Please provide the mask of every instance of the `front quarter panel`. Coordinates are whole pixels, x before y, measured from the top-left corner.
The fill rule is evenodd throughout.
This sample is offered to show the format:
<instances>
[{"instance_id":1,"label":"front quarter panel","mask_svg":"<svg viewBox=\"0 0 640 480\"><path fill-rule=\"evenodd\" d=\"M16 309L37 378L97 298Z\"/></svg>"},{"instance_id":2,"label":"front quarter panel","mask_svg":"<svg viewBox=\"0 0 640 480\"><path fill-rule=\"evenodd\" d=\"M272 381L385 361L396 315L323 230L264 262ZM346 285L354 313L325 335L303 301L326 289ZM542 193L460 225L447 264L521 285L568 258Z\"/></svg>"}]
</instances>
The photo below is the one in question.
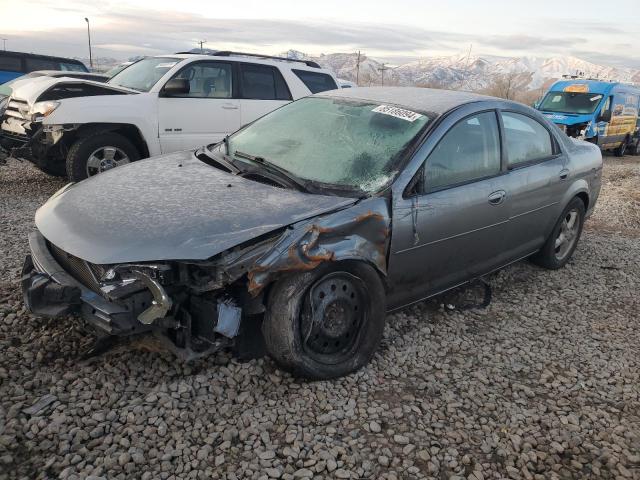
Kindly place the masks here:
<instances>
[{"instance_id":1,"label":"front quarter panel","mask_svg":"<svg viewBox=\"0 0 640 480\"><path fill-rule=\"evenodd\" d=\"M157 116L158 102L157 94L148 93L133 94L81 97L65 99L60 101L60 106L44 119L43 125L82 124L122 124L135 125L143 136L149 148L150 156L160 154L158 138Z\"/></svg>"},{"instance_id":2,"label":"front quarter panel","mask_svg":"<svg viewBox=\"0 0 640 480\"><path fill-rule=\"evenodd\" d=\"M285 232L275 245L258 260L248 273L249 282L248 291L255 296L269 283L284 273L311 270L326 262L336 262L348 260L362 261L374 267L382 276L386 276L387 268L387 255L390 238L390 213L387 199L382 197L374 197L362 201L351 207L297 224Z\"/></svg>"}]
</instances>

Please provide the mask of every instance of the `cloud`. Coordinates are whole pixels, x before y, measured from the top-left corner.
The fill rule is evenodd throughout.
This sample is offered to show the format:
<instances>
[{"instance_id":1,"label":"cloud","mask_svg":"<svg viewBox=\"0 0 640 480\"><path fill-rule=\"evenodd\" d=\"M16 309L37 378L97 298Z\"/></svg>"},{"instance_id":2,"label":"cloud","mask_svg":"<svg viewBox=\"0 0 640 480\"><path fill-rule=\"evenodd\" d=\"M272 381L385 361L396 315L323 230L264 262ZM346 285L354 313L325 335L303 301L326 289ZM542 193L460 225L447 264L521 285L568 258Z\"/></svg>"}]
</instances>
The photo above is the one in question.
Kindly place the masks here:
<instances>
[{"instance_id":1,"label":"cloud","mask_svg":"<svg viewBox=\"0 0 640 480\"><path fill-rule=\"evenodd\" d=\"M567 30L576 34L563 36L551 36L523 34L503 34L485 35L424 29L414 26L315 19L286 20L282 19L213 19L195 14L174 11L166 12L128 8L112 9L107 4L92 20L92 38L95 56L125 58L136 55L150 55L188 50L195 47L198 41L206 39L208 48L242 50L274 54L289 48L296 48L312 54L361 50L371 56L404 62L414 60L422 56L461 53L472 43L477 54L491 53L501 55L543 55L574 54L587 50L591 61L598 57L598 63L610 63L620 65L639 62L620 55L609 56L592 52L587 40L577 32L584 33L585 22L571 22ZM86 27L81 17L77 28L59 28L54 31L23 31L12 34L9 44L13 49L68 56L87 56ZM50 8L73 11L75 6L56 7L57 2L49 1ZM614 28L606 25L607 32L612 32Z\"/></svg>"}]
</instances>

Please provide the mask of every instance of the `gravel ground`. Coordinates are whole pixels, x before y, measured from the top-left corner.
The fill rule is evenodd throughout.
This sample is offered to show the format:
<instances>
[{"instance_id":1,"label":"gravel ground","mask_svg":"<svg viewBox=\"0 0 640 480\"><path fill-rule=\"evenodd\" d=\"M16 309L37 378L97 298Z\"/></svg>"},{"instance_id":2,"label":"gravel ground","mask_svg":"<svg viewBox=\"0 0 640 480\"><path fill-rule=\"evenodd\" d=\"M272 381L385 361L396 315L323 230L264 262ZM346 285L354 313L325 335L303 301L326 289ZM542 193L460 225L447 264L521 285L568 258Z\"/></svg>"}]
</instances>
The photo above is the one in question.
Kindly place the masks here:
<instances>
[{"instance_id":1,"label":"gravel ground","mask_svg":"<svg viewBox=\"0 0 640 480\"><path fill-rule=\"evenodd\" d=\"M91 360L79 360L91 339L81 332L75 320L41 320L25 313L19 290L19 275L34 211L47 197L64 184L25 164L11 163L0 172L0 478L224 478L228 479L261 478L462 478L473 480L496 478L640 478L640 297L640 162L634 156L623 159L606 158L604 189L596 214L589 220L574 259L561 271L549 272L523 261L491 277L493 301L486 310L443 311L440 298L389 316L382 347L368 368L341 380L310 383L290 378L265 359L242 364L224 354L188 365L176 361L171 355L129 344ZM24 411L38 401L49 404L39 411Z\"/></svg>"}]
</instances>

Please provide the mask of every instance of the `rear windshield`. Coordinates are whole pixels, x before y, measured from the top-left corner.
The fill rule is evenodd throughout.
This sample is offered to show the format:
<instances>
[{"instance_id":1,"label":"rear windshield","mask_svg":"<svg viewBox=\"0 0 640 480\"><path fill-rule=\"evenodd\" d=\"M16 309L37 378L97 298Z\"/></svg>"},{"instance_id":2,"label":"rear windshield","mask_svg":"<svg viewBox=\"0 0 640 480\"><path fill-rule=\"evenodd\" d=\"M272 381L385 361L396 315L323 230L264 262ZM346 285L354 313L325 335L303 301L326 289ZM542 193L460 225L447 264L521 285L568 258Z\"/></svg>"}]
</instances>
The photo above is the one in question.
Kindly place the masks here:
<instances>
[{"instance_id":1,"label":"rear windshield","mask_svg":"<svg viewBox=\"0 0 640 480\"><path fill-rule=\"evenodd\" d=\"M556 92L552 91L547 94L539 108L544 111L551 112L578 114L590 114L594 112L599 104L603 96L602 94L565 92Z\"/></svg>"},{"instance_id":2,"label":"rear windshield","mask_svg":"<svg viewBox=\"0 0 640 480\"><path fill-rule=\"evenodd\" d=\"M293 69L294 74L303 82L312 93L317 93L330 90L337 89L337 85L332 77L328 74L303 70Z\"/></svg>"},{"instance_id":3,"label":"rear windshield","mask_svg":"<svg viewBox=\"0 0 640 480\"><path fill-rule=\"evenodd\" d=\"M112 77L107 83L124 87L143 92L147 92L174 66L180 61L180 59L171 57L149 57L141 60L129 66Z\"/></svg>"}]
</instances>

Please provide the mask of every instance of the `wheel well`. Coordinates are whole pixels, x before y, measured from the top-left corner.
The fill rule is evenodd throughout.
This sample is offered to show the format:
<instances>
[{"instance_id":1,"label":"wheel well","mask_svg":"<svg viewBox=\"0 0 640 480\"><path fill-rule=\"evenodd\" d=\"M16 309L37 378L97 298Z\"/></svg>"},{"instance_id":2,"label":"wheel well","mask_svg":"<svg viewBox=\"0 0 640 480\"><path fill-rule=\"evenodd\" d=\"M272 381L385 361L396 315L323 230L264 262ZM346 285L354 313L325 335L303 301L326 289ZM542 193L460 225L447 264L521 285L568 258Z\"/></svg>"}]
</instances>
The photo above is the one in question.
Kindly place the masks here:
<instances>
[{"instance_id":1,"label":"wheel well","mask_svg":"<svg viewBox=\"0 0 640 480\"><path fill-rule=\"evenodd\" d=\"M585 207L585 211L588 210L589 204L589 198L587 193L585 192L581 192L577 194L576 197L581 199L583 202Z\"/></svg>"},{"instance_id":2,"label":"wheel well","mask_svg":"<svg viewBox=\"0 0 640 480\"><path fill-rule=\"evenodd\" d=\"M140 154L140 158L145 158L149 157L149 152L147 144L140 131L135 125L129 124L85 124L78 128L72 141L75 141L75 138L80 138L92 135L98 132L103 133L110 132L117 133L125 137L132 142Z\"/></svg>"}]
</instances>

